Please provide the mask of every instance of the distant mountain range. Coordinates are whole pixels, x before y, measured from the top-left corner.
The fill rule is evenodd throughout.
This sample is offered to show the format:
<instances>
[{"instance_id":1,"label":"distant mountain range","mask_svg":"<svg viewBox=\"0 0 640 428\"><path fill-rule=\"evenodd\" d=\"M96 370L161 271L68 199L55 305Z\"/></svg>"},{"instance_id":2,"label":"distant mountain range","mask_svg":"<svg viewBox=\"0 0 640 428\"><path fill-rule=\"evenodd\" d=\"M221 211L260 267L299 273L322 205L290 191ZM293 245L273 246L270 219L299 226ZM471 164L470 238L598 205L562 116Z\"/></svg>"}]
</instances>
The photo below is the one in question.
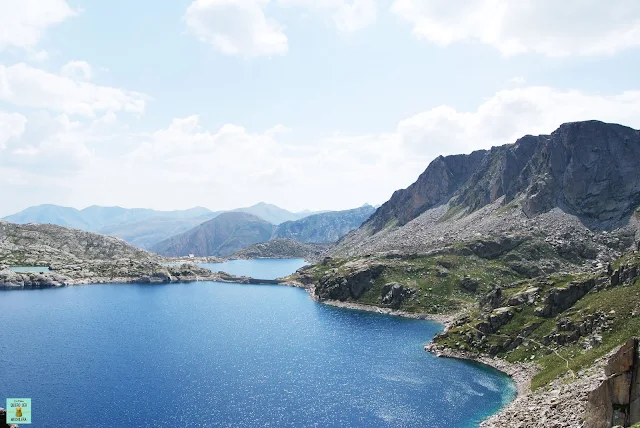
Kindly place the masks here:
<instances>
[{"instance_id":1,"label":"distant mountain range","mask_svg":"<svg viewBox=\"0 0 640 428\"><path fill-rule=\"evenodd\" d=\"M88 231L98 232L102 229L125 223L133 223L152 218L190 219L195 218L201 218L203 222L217 214L208 209L200 207L185 210L171 211L162 211L141 208L129 209L118 207L111 207L93 206L80 210L73 208L47 204L28 208L18 213L2 218L10 222L20 224L32 223L53 224Z\"/></svg>"},{"instance_id":2,"label":"distant mountain range","mask_svg":"<svg viewBox=\"0 0 640 428\"><path fill-rule=\"evenodd\" d=\"M274 205L261 202L250 207L234 209L230 212L242 212L251 214L257 216L266 221L275 225L278 225L284 222L297 220L316 213L307 210L297 213L291 212L285 209L283 209L275 205Z\"/></svg>"},{"instance_id":3,"label":"distant mountain range","mask_svg":"<svg viewBox=\"0 0 640 428\"><path fill-rule=\"evenodd\" d=\"M34 223L59 225L118 237L140 248L148 249L159 242L171 237L190 230L198 225L214 218L225 211L214 211L201 207L175 211L161 211L150 209L93 206L80 210L73 208L47 204L28 208L18 213L5 217L4 220L19 224ZM307 210L297 213L291 212L271 204L261 202L252 206L231 210L235 212L242 212L255 215L266 221L275 225L285 222L297 220L316 213Z\"/></svg>"},{"instance_id":4,"label":"distant mountain range","mask_svg":"<svg viewBox=\"0 0 640 428\"><path fill-rule=\"evenodd\" d=\"M257 216L246 213L236 212L224 213L192 229L158 243L150 248L151 250L165 256L184 256L190 254L198 256L229 256L252 245L276 240L280 243L292 240L307 244L322 244L333 243L349 232L359 227L376 210L368 204L357 209L316 214L294 221L285 222L277 226L269 223ZM257 247L251 254L262 251L266 254L274 251L276 247L280 250L293 246L274 245ZM279 251L278 256L282 256L285 252Z\"/></svg>"}]
</instances>

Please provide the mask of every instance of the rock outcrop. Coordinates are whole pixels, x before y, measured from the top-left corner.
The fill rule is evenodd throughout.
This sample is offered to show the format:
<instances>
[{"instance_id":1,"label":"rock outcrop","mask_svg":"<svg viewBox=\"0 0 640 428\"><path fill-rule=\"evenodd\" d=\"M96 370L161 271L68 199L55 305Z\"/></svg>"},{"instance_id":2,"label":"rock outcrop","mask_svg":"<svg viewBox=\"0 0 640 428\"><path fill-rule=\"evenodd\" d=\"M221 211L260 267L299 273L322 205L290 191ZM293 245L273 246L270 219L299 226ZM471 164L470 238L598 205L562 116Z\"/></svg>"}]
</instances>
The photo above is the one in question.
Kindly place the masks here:
<instances>
[{"instance_id":1,"label":"rock outcrop","mask_svg":"<svg viewBox=\"0 0 640 428\"><path fill-rule=\"evenodd\" d=\"M353 299L357 300L366 291L373 287L375 280L381 275L385 268L385 264L378 264L372 265L364 263L354 262L345 264L342 268L344 270L338 275L334 275L335 272L329 272L320 278L315 288L315 295L321 300L327 299L344 301L348 299Z\"/></svg>"},{"instance_id":2,"label":"rock outcrop","mask_svg":"<svg viewBox=\"0 0 640 428\"><path fill-rule=\"evenodd\" d=\"M606 379L594 390L589 393L584 428L610 428L616 426L628 427L640 421L640 347L638 338L632 338L611 357L605 368Z\"/></svg>"},{"instance_id":3,"label":"rock outcrop","mask_svg":"<svg viewBox=\"0 0 640 428\"><path fill-rule=\"evenodd\" d=\"M398 309L401 305L404 300L417 292L418 291L398 283L389 283L382 286L381 299L381 303L390 307L394 309Z\"/></svg>"},{"instance_id":4,"label":"rock outcrop","mask_svg":"<svg viewBox=\"0 0 640 428\"><path fill-rule=\"evenodd\" d=\"M580 282L571 282L565 287L559 287L552 290L546 297L543 302L543 306L535 309L535 314L542 317L552 317L562 312L575 304L580 299L586 295L595 285L595 279L591 278Z\"/></svg>"}]
</instances>

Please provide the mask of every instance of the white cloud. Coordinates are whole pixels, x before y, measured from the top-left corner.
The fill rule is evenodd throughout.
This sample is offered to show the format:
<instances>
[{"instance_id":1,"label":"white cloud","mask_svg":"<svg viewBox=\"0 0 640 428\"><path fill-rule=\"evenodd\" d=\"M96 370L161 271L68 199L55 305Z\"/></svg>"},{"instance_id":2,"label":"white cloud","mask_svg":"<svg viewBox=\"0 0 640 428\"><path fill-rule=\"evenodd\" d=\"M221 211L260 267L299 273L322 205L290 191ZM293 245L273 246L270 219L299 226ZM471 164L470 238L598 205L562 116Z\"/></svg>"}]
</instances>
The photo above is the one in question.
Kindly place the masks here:
<instances>
[{"instance_id":1,"label":"white cloud","mask_svg":"<svg viewBox=\"0 0 640 428\"><path fill-rule=\"evenodd\" d=\"M28 56L29 60L37 62L43 62L49 59L50 56L47 50L40 50L38 51L29 51Z\"/></svg>"},{"instance_id":2,"label":"white cloud","mask_svg":"<svg viewBox=\"0 0 640 428\"><path fill-rule=\"evenodd\" d=\"M125 111L135 113L142 113L145 108L145 101L147 97L140 93L125 91L121 89L96 85L91 83L79 81L31 67L23 63L7 67L0 64L0 100L19 106L50 109L70 114L93 116L100 111Z\"/></svg>"},{"instance_id":3,"label":"white cloud","mask_svg":"<svg viewBox=\"0 0 640 428\"><path fill-rule=\"evenodd\" d=\"M277 55L286 53L288 49L288 41L281 25L265 16L264 9L271 0L194 0L187 9L185 16L186 23L190 31L202 41L212 45L223 54L249 57Z\"/></svg>"},{"instance_id":4,"label":"white cloud","mask_svg":"<svg viewBox=\"0 0 640 428\"><path fill-rule=\"evenodd\" d=\"M266 132L265 130L265 135L274 137L280 134L286 134L292 132L292 129L289 128L281 124L279 124L269 128Z\"/></svg>"},{"instance_id":5,"label":"white cloud","mask_svg":"<svg viewBox=\"0 0 640 428\"><path fill-rule=\"evenodd\" d=\"M325 11L331 15L335 24L340 31L347 32L354 32L375 23L377 12L376 0L278 0L279 4L283 6L301 6L318 11Z\"/></svg>"},{"instance_id":6,"label":"white cloud","mask_svg":"<svg viewBox=\"0 0 640 428\"><path fill-rule=\"evenodd\" d=\"M535 52L550 56L587 55L612 54L625 49L640 46L640 3L636 0L562 0L462 0L458 1L440 0L393 0L392 11L412 25L415 37L443 46L458 42L477 42L495 47L504 55L512 55L527 52Z\"/></svg>"},{"instance_id":7,"label":"white cloud","mask_svg":"<svg viewBox=\"0 0 640 428\"><path fill-rule=\"evenodd\" d=\"M70 61L62 67L60 71L60 75L71 79L88 81L92 79L93 73L91 65L84 61Z\"/></svg>"},{"instance_id":8,"label":"white cloud","mask_svg":"<svg viewBox=\"0 0 640 428\"><path fill-rule=\"evenodd\" d=\"M26 120L25 116L15 113L7 113L0 110L0 151L4 150L6 142L11 138L20 136L24 131Z\"/></svg>"},{"instance_id":9,"label":"white cloud","mask_svg":"<svg viewBox=\"0 0 640 428\"><path fill-rule=\"evenodd\" d=\"M62 22L76 13L65 0L1 0L0 5L0 50L10 47L17 47L27 49L32 48L38 44L48 27Z\"/></svg>"},{"instance_id":10,"label":"white cloud","mask_svg":"<svg viewBox=\"0 0 640 428\"><path fill-rule=\"evenodd\" d=\"M396 131L402 140L417 153L431 158L441 154L468 153L472 150L510 143L527 134L543 134L553 132L561 123L595 119L640 128L640 91L629 91L614 95L599 95L589 94L579 91L563 91L545 87L524 87L500 91L480 105L475 111L461 112L447 106L441 106L416 115L400 122Z\"/></svg>"},{"instance_id":11,"label":"white cloud","mask_svg":"<svg viewBox=\"0 0 640 428\"><path fill-rule=\"evenodd\" d=\"M640 128L640 91L631 91L610 95L558 90L546 87L519 87L499 91L470 111L461 111L449 106L439 106L407 118L385 133L358 135L333 134L324 138L313 139L277 125L265 131L255 132L231 123L210 131L197 115L175 119L165 127L146 133L133 133L122 126L112 112L94 120L80 119L75 121L64 115L52 117L43 113L30 115L23 132L17 115L0 162L0 176L11 176L20 186L3 186L16 193L7 198L23 206L42 202L39 190L45 186L50 201L81 206L96 204L171 208L203 205L215 209L233 208L264 200L292 209L315 208L350 208L366 202L382 203L396 190L412 183L435 156L462 153L514 142L525 134L548 134L563 122L596 119ZM74 188L73 201L68 200L68 188Z\"/></svg>"},{"instance_id":12,"label":"white cloud","mask_svg":"<svg viewBox=\"0 0 640 428\"><path fill-rule=\"evenodd\" d=\"M526 79L522 76L516 76L509 79L508 83L515 85L523 85L526 83Z\"/></svg>"}]
</instances>

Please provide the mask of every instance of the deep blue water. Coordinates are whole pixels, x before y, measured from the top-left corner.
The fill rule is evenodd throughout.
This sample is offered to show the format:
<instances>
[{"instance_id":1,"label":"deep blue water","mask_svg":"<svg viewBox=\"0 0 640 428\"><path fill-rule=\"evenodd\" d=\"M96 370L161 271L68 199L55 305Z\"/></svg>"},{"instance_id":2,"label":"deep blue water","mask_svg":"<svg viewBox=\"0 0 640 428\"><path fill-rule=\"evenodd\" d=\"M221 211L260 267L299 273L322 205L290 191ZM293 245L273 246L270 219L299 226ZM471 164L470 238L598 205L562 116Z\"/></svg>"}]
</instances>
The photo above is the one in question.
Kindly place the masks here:
<instances>
[{"instance_id":1,"label":"deep blue water","mask_svg":"<svg viewBox=\"0 0 640 428\"><path fill-rule=\"evenodd\" d=\"M33 427L94 427L297 426L471 427L514 397L514 387L508 378L495 371L472 363L435 358L421 348L441 327L434 323L330 307L312 301L303 290L278 286L227 284L209 282L160 285L113 284L70 287L59 289L6 291L0 293L2 336L0 343L0 402L8 398L32 398Z\"/></svg>"},{"instance_id":2,"label":"deep blue water","mask_svg":"<svg viewBox=\"0 0 640 428\"><path fill-rule=\"evenodd\" d=\"M245 276L262 279L274 279L289 275L307 263L302 259L254 259L252 260L232 260L222 263L216 263L198 264L198 266L204 267L213 271L213 272L222 271L232 275Z\"/></svg>"}]
</instances>

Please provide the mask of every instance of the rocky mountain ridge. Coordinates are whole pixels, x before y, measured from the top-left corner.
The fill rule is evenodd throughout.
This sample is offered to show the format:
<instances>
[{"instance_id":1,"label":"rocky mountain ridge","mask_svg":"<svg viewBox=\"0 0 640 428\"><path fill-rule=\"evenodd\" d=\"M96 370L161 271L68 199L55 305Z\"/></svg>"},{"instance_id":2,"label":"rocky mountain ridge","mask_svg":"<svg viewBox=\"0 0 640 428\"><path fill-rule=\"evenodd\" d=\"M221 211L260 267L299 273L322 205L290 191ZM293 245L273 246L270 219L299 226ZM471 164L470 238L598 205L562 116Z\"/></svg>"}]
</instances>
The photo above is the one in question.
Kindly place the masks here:
<instances>
[{"instance_id":1,"label":"rocky mountain ridge","mask_svg":"<svg viewBox=\"0 0 640 428\"><path fill-rule=\"evenodd\" d=\"M422 251L466 241L475 237L502 234L538 234L573 245L576 239L606 241L599 254L604 258L617 256L632 243L638 231L638 217L636 209L640 206L640 171L636 166L640 160L640 135L638 131L624 126L593 121L566 123L549 135L523 137L515 143L465 155L441 157L434 160L416 182L406 189L397 191L388 202L384 204L357 230L344 237L338 244L333 254L337 256L360 256L371 253L396 250L407 251ZM625 242L608 255L607 246L617 239Z\"/></svg>"}]
</instances>

